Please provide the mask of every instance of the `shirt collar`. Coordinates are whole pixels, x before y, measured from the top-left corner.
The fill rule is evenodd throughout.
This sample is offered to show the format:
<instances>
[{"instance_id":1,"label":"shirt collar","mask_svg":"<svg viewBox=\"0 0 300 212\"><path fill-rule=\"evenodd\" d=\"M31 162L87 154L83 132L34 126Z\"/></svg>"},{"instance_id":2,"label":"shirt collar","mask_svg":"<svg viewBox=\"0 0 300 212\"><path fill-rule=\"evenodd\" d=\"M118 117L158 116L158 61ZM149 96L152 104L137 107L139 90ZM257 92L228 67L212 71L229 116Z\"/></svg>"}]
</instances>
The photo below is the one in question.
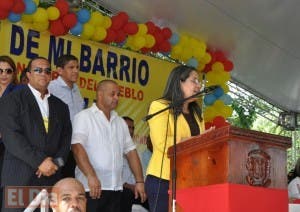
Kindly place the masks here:
<instances>
[{"instance_id":1,"label":"shirt collar","mask_svg":"<svg viewBox=\"0 0 300 212\"><path fill-rule=\"evenodd\" d=\"M103 111L98 108L96 104L97 103L93 103L91 107L92 111L95 113L97 113L98 112L103 114L104 115ZM112 120L118 116L117 112L113 110L110 112L111 121Z\"/></svg>"},{"instance_id":2,"label":"shirt collar","mask_svg":"<svg viewBox=\"0 0 300 212\"><path fill-rule=\"evenodd\" d=\"M76 90L78 87L76 83L73 83L73 87L71 88L68 86L61 76L58 76L57 81L58 82L60 86L65 87L66 87L72 90Z\"/></svg>"},{"instance_id":3,"label":"shirt collar","mask_svg":"<svg viewBox=\"0 0 300 212\"><path fill-rule=\"evenodd\" d=\"M33 87L28 83L28 86L35 97L41 99L41 93ZM49 94L48 88L44 97L44 100L46 98L47 100L50 96L50 92Z\"/></svg>"}]
</instances>

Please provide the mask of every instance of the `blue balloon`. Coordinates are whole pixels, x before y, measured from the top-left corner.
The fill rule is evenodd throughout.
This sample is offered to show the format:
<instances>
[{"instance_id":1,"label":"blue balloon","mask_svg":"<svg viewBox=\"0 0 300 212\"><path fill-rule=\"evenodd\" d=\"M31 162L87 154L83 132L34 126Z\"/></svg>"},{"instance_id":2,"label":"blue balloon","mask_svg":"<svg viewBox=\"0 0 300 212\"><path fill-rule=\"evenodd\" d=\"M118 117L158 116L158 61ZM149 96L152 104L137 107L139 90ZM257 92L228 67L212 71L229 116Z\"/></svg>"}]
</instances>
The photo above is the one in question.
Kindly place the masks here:
<instances>
[{"instance_id":1,"label":"blue balloon","mask_svg":"<svg viewBox=\"0 0 300 212\"><path fill-rule=\"evenodd\" d=\"M80 9L77 13L77 17L79 22L83 24L89 21L90 19L90 15L91 17L90 11L84 8L82 9Z\"/></svg>"},{"instance_id":2,"label":"blue balloon","mask_svg":"<svg viewBox=\"0 0 300 212\"><path fill-rule=\"evenodd\" d=\"M36 3L31 0L26 0L25 3L25 9L24 13L27 14L34 14L32 13L36 12L37 8Z\"/></svg>"},{"instance_id":3,"label":"blue balloon","mask_svg":"<svg viewBox=\"0 0 300 212\"><path fill-rule=\"evenodd\" d=\"M208 106L210 105L214 105L212 104L216 101L216 97L212 94L207 94L209 95L205 95L204 100L204 104Z\"/></svg>"},{"instance_id":4,"label":"blue balloon","mask_svg":"<svg viewBox=\"0 0 300 212\"><path fill-rule=\"evenodd\" d=\"M20 21L21 20L21 16L22 15L18 14L11 12L8 17L9 21L14 23Z\"/></svg>"},{"instance_id":5,"label":"blue balloon","mask_svg":"<svg viewBox=\"0 0 300 212\"><path fill-rule=\"evenodd\" d=\"M169 38L169 42L172 44L170 45L176 45L179 41L179 35L177 33L173 33L170 39Z\"/></svg>"},{"instance_id":6,"label":"blue balloon","mask_svg":"<svg viewBox=\"0 0 300 212\"><path fill-rule=\"evenodd\" d=\"M225 105L231 105L233 101L232 97L230 95L226 94L224 94L224 95L220 97L221 98L219 99L223 101Z\"/></svg>"},{"instance_id":7,"label":"blue balloon","mask_svg":"<svg viewBox=\"0 0 300 212\"><path fill-rule=\"evenodd\" d=\"M224 93L224 91L222 87L218 87L214 92L215 93L213 93L216 98L217 98L221 97Z\"/></svg>"},{"instance_id":8,"label":"blue balloon","mask_svg":"<svg viewBox=\"0 0 300 212\"><path fill-rule=\"evenodd\" d=\"M82 33L83 29L83 25L79 22L78 21L74 27L70 29L70 33L74 35L80 35Z\"/></svg>"},{"instance_id":9,"label":"blue balloon","mask_svg":"<svg viewBox=\"0 0 300 212\"><path fill-rule=\"evenodd\" d=\"M187 65L191 67L196 68L198 67L198 61L194 58L193 57L191 58L187 61Z\"/></svg>"}]
</instances>

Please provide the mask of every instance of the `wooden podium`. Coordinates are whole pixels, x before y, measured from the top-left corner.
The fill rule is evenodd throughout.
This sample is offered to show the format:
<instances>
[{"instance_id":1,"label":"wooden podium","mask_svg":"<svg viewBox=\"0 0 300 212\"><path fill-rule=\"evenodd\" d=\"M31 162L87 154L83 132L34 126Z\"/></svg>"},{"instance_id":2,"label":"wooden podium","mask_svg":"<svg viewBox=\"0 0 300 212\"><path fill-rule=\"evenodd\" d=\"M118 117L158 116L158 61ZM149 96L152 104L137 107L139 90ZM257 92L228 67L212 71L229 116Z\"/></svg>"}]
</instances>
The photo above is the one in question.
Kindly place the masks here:
<instances>
[{"instance_id":1,"label":"wooden podium","mask_svg":"<svg viewBox=\"0 0 300 212\"><path fill-rule=\"evenodd\" d=\"M177 175L176 186L176 190L227 183L232 184L238 184L257 187L275 189L287 189L287 183L286 163L287 158L286 149L291 147L291 138L285 137L249 130L242 129L230 126L226 126L212 131L202 135L194 137L176 145L176 171ZM171 173L172 171L174 162L173 159L174 149L172 146L167 153L171 161ZM170 190L172 183L172 178L170 184Z\"/></svg>"}]
</instances>

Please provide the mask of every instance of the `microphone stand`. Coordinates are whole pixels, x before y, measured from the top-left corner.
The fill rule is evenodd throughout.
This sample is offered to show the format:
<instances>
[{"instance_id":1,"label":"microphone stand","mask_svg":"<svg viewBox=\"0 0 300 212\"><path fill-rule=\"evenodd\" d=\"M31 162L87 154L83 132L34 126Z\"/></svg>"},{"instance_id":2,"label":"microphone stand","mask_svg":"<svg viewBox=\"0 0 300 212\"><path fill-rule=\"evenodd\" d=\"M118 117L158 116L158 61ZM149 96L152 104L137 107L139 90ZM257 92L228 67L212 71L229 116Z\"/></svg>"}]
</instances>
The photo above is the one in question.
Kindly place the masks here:
<instances>
[{"instance_id":1,"label":"microphone stand","mask_svg":"<svg viewBox=\"0 0 300 212\"><path fill-rule=\"evenodd\" d=\"M147 121L157 115L169 109L173 109L174 122L174 126L173 153L173 158L172 177L172 189L171 187L172 195L172 211L175 212L176 210L176 179L177 175L176 170L176 152L177 128L177 119L179 115L182 111L181 110L182 104L186 101L190 99L199 97L212 92L219 86L213 86L206 88L199 92L193 95L183 99L170 103L169 106L152 114L147 115L142 120Z\"/></svg>"}]
</instances>

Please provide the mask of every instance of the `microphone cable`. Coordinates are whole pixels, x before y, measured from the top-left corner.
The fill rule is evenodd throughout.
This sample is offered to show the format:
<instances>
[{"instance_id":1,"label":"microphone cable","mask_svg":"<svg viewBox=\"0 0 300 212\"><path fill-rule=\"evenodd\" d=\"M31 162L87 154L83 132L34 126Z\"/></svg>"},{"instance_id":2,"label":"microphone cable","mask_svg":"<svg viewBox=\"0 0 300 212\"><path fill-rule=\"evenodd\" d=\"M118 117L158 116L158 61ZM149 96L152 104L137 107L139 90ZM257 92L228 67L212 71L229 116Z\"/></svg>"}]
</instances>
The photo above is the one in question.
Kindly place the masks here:
<instances>
[{"instance_id":1,"label":"microphone cable","mask_svg":"<svg viewBox=\"0 0 300 212\"><path fill-rule=\"evenodd\" d=\"M169 122L170 116L170 110L168 110L168 118L166 131L165 136L165 140L163 149L163 153L161 162L160 173L157 192L155 199L154 209L153 212L156 212L157 202L158 204L158 199L160 191L162 179L162 174L164 158L166 153L167 140L168 134L169 125L170 121ZM168 203L169 205L169 202Z\"/></svg>"}]
</instances>

